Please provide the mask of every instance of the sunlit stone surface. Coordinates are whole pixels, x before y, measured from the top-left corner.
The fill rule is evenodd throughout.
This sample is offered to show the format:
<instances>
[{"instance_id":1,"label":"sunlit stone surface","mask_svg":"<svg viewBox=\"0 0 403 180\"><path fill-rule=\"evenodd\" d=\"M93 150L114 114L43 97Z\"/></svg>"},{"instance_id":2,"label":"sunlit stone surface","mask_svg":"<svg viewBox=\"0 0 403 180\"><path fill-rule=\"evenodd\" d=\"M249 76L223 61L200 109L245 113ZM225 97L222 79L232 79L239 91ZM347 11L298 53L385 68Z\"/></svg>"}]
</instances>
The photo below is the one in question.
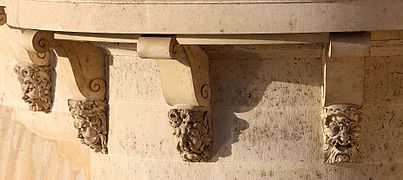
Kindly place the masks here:
<instances>
[{"instance_id":1,"label":"sunlit stone surface","mask_svg":"<svg viewBox=\"0 0 403 180\"><path fill-rule=\"evenodd\" d=\"M2 0L0 5L6 5L10 26L54 31L150 34L171 34L252 33L256 32L279 33L318 31L323 32L357 30L371 30L370 55L364 58L364 74L359 141L361 163L323 164L322 84L324 83L323 60L327 55L324 51L328 43L249 45L205 45L201 47L208 56L210 69L212 142L209 162L195 163L183 162L177 150L177 140L169 123L168 111L173 108L166 103L161 85L159 64L155 61L138 58L135 44L113 43L93 43L102 48L107 60L108 139L108 154L95 153L77 140L77 133L66 102L75 95L70 89L70 83L75 81L68 59L58 51L51 65L55 79L52 83L53 103L50 113L32 112L21 99L21 87L13 66L29 57L20 42L21 29L11 29L6 25L0 26L0 158L0 180L21 179L189 179L384 179L399 180L403 175L403 92L403 32L395 29L403 29L401 1L384 1L382 6L376 1L329 1L279 0L231 0L223 1L147 0L143 1L105 0L51 0ZM337 6L349 6L350 12L339 11L331 8ZM369 3L358 8L347 3ZM268 18L277 11L282 18ZM227 3L228 6L215 7L216 2ZM328 8L323 18L319 13L324 7ZM388 30L384 32L372 31L372 28ZM385 6L385 11L374 11ZM294 1L296 9L284 7L292 7ZM139 4L142 8L132 9ZM40 11L27 11L31 8ZM236 6L233 10L228 4ZM269 8L256 9L257 6ZM188 6L179 3L193 4ZM233 12L244 12L239 15Z\"/></svg>"}]
</instances>

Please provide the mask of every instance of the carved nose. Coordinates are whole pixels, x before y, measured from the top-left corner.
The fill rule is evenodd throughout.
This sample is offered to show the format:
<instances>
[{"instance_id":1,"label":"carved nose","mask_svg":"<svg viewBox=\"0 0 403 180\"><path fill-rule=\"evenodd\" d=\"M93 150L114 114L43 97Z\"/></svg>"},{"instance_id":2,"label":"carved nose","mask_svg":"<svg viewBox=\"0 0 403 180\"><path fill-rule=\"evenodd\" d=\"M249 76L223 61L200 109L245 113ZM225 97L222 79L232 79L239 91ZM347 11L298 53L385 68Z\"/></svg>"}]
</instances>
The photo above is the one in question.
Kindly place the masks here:
<instances>
[{"instance_id":1,"label":"carved nose","mask_svg":"<svg viewBox=\"0 0 403 180\"><path fill-rule=\"evenodd\" d=\"M347 130L346 126L341 126L340 129L343 133L344 132Z\"/></svg>"},{"instance_id":2,"label":"carved nose","mask_svg":"<svg viewBox=\"0 0 403 180\"><path fill-rule=\"evenodd\" d=\"M349 139L349 135L348 137L347 133L343 132L340 136L340 140L344 143L347 143Z\"/></svg>"}]
</instances>

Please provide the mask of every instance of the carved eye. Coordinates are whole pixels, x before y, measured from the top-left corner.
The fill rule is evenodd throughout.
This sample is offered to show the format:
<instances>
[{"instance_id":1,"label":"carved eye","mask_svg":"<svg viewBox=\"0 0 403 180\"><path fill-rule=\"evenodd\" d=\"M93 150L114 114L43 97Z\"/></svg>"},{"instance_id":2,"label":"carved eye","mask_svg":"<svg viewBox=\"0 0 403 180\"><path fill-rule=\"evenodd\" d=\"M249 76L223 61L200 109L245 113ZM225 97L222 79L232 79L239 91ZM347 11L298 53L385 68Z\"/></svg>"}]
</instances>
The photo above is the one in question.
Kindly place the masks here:
<instances>
[{"instance_id":1,"label":"carved eye","mask_svg":"<svg viewBox=\"0 0 403 180\"><path fill-rule=\"evenodd\" d=\"M333 139L330 141L330 143L331 145L336 146L337 145L337 141Z\"/></svg>"},{"instance_id":2,"label":"carved eye","mask_svg":"<svg viewBox=\"0 0 403 180\"><path fill-rule=\"evenodd\" d=\"M28 70L23 70L22 73L24 76L29 76L30 74Z\"/></svg>"},{"instance_id":3,"label":"carved eye","mask_svg":"<svg viewBox=\"0 0 403 180\"><path fill-rule=\"evenodd\" d=\"M185 114L181 114L181 119L186 119L187 117L187 115Z\"/></svg>"},{"instance_id":4,"label":"carved eye","mask_svg":"<svg viewBox=\"0 0 403 180\"><path fill-rule=\"evenodd\" d=\"M170 114L170 119L176 119L176 114L172 114L174 113Z\"/></svg>"}]
</instances>

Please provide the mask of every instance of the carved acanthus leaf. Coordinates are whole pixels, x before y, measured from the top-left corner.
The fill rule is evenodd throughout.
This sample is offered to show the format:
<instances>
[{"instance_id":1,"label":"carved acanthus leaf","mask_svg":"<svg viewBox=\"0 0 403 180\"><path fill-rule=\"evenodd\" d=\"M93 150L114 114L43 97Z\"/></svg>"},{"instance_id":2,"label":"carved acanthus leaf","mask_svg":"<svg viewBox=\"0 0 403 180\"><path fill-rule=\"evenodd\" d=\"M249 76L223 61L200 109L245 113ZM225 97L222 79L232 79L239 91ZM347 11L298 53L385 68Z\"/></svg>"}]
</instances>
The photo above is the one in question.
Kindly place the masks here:
<instances>
[{"instance_id":1,"label":"carved acanthus leaf","mask_svg":"<svg viewBox=\"0 0 403 180\"><path fill-rule=\"evenodd\" d=\"M207 111L199 110L177 109L171 109L168 114L170 122L169 120L170 125L175 129L174 134L177 139L177 149L180 153L184 161L193 162L204 162L208 161L212 145L212 138L211 125L209 115Z\"/></svg>"},{"instance_id":2,"label":"carved acanthus leaf","mask_svg":"<svg viewBox=\"0 0 403 180\"><path fill-rule=\"evenodd\" d=\"M361 114L360 109L358 106L350 104L338 104L325 107L323 114L323 124L324 142L325 140L324 149L324 163L356 163L361 162L361 155L359 149L359 139L360 128L359 123L361 120Z\"/></svg>"},{"instance_id":3,"label":"carved acanthus leaf","mask_svg":"<svg viewBox=\"0 0 403 180\"><path fill-rule=\"evenodd\" d=\"M28 64L26 65L16 65L14 69L15 73L18 75L18 79L21 85L21 88L23 92L23 96L22 99L28 104L30 109L34 111L50 112L52 102L51 93L51 73L50 66L38 66L34 64Z\"/></svg>"},{"instance_id":4,"label":"carved acanthus leaf","mask_svg":"<svg viewBox=\"0 0 403 180\"><path fill-rule=\"evenodd\" d=\"M78 131L78 137L83 144L87 145L91 148L96 152L108 153L107 146L107 112L108 106L106 102L102 100L71 100L71 98L68 102L70 112L75 121L74 122L74 126Z\"/></svg>"}]
</instances>

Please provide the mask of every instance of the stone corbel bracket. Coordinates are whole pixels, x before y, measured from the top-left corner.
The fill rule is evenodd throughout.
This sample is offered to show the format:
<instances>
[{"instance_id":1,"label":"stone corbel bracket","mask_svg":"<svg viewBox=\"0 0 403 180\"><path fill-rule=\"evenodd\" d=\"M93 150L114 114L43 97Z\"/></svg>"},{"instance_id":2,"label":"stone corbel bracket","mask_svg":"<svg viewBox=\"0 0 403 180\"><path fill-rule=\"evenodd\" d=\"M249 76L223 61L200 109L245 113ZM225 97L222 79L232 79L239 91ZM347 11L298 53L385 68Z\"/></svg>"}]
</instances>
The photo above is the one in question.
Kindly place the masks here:
<instances>
[{"instance_id":1,"label":"stone corbel bracket","mask_svg":"<svg viewBox=\"0 0 403 180\"><path fill-rule=\"evenodd\" d=\"M361 120L361 109L363 101L364 77L364 58L369 56L370 52L370 42L369 33L362 32L358 33L331 33L328 53L328 57L324 61L323 111L322 115L323 125L324 149L324 161L326 164L343 163L358 163L362 161L361 154L359 150L359 142L360 128L359 124Z\"/></svg>"},{"instance_id":2,"label":"stone corbel bracket","mask_svg":"<svg viewBox=\"0 0 403 180\"><path fill-rule=\"evenodd\" d=\"M210 115L210 106L211 92L209 84L209 63L207 55L197 46L182 46L176 41L175 37L140 37L137 46L137 52L139 57L145 59L153 59L157 61L159 66L161 82L165 99L168 104L174 107L168 113L169 124L174 128L174 133L177 143L177 149L185 162L204 162L208 161L212 145L212 131Z\"/></svg>"},{"instance_id":3,"label":"stone corbel bracket","mask_svg":"<svg viewBox=\"0 0 403 180\"><path fill-rule=\"evenodd\" d=\"M102 50L98 47L86 42L63 40L55 40L53 33L44 31L25 30L23 33L23 43L24 47L28 52L34 65L32 67L48 67L50 63L50 58L48 58L54 49L60 57L68 57L74 77L73 82L67 82L74 97L68 100L68 104L70 112L74 120L74 126L78 131L78 137L83 144L87 145L96 152L107 153L107 140L108 104L106 98L106 77L105 73L106 63L105 57ZM28 74L20 70L15 70L21 74ZM43 77L38 79L44 80ZM48 75L49 79L51 74Z\"/></svg>"},{"instance_id":4,"label":"stone corbel bracket","mask_svg":"<svg viewBox=\"0 0 403 180\"><path fill-rule=\"evenodd\" d=\"M40 39L47 37L50 34L46 33L40 33L34 34L33 31L27 31L23 33L22 42L23 47L26 49L30 60L23 59L15 66L14 70L18 77L21 87L23 93L22 98L29 106L30 110L34 111L38 111L48 113L51 111L52 103L52 86L51 69L50 65L52 53L46 48L44 48L46 42Z\"/></svg>"}]
</instances>

